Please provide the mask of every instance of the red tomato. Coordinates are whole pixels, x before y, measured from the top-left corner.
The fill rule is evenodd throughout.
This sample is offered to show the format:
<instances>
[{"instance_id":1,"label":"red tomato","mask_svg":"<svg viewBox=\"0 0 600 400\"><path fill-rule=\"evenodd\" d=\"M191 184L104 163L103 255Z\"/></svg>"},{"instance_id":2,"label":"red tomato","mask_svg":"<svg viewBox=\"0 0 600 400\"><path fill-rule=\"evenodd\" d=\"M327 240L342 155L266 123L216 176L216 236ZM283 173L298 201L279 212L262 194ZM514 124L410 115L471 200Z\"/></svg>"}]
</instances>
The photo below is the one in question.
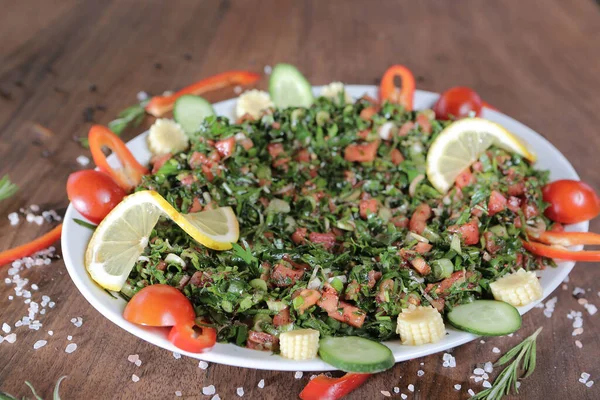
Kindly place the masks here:
<instances>
[{"instance_id":1,"label":"red tomato","mask_svg":"<svg viewBox=\"0 0 600 400\"><path fill-rule=\"evenodd\" d=\"M376 158L379 145L379 141L375 141L370 143L364 144L352 144L347 146L344 152L344 160L351 162L371 162Z\"/></svg>"},{"instance_id":2,"label":"red tomato","mask_svg":"<svg viewBox=\"0 0 600 400\"><path fill-rule=\"evenodd\" d=\"M110 176L103 172L94 170L82 170L71 174L68 179L67 184L67 191L68 197L77 211L90 221L97 224L101 222L108 213L125 197L126 193Z\"/></svg>"},{"instance_id":3,"label":"red tomato","mask_svg":"<svg viewBox=\"0 0 600 400\"><path fill-rule=\"evenodd\" d=\"M544 212L547 217L556 222L571 224L580 222L592 219L600 213L600 200L594 190L588 185L580 181L570 180L559 180L546 185L543 189L543 200L551 205Z\"/></svg>"},{"instance_id":4,"label":"red tomato","mask_svg":"<svg viewBox=\"0 0 600 400\"><path fill-rule=\"evenodd\" d=\"M171 286L163 284L155 284L144 288L134 295L127 305L123 313L124 318L130 322L142 325L151 326L174 326L178 324L185 324L195 319L195 313L191 303L179 290Z\"/></svg>"},{"instance_id":5,"label":"red tomato","mask_svg":"<svg viewBox=\"0 0 600 400\"><path fill-rule=\"evenodd\" d=\"M480 115L482 107L482 101L479 95L471 89L466 87L455 87L444 92L436 103L433 108L437 119L447 120L453 118L462 118L467 116L473 111L476 117Z\"/></svg>"},{"instance_id":6,"label":"red tomato","mask_svg":"<svg viewBox=\"0 0 600 400\"><path fill-rule=\"evenodd\" d=\"M279 287L285 287L290 286L294 284L303 276L304 272L303 270L297 270L287 266L284 262L279 263L275 266L271 276L274 284Z\"/></svg>"},{"instance_id":7,"label":"red tomato","mask_svg":"<svg viewBox=\"0 0 600 400\"><path fill-rule=\"evenodd\" d=\"M361 218L366 219L367 219L368 215L374 213L372 214L377 213L378 208L378 204L376 199L370 199L366 200L361 200L359 204L359 211Z\"/></svg>"},{"instance_id":8,"label":"red tomato","mask_svg":"<svg viewBox=\"0 0 600 400\"><path fill-rule=\"evenodd\" d=\"M189 320L189 321L176 324L170 331L167 339L178 348L193 353L200 353L210 349L215 345L217 336L215 328L205 327L199 327L194 320Z\"/></svg>"},{"instance_id":9,"label":"red tomato","mask_svg":"<svg viewBox=\"0 0 600 400\"><path fill-rule=\"evenodd\" d=\"M231 156L235 150L235 146L236 144L235 139L232 135L232 137L225 139L216 142L215 146L220 156L225 159Z\"/></svg>"},{"instance_id":10,"label":"red tomato","mask_svg":"<svg viewBox=\"0 0 600 400\"><path fill-rule=\"evenodd\" d=\"M503 211L507 205L507 200L499 191L493 190L490 197L488 204L488 208L489 216L491 217L496 214Z\"/></svg>"}]
</instances>

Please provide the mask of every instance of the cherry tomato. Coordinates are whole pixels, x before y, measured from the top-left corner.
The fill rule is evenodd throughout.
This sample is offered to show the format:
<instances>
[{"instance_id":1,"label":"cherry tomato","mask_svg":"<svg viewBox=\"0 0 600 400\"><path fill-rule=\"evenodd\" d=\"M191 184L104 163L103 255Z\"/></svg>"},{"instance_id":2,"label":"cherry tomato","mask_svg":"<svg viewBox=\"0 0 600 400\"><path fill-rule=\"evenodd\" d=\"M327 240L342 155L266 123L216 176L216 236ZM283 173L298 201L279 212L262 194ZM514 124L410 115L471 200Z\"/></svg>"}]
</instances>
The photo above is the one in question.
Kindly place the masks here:
<instances>
[{"instance_id":1,"label":"cherry tomato","mask_svg":"<svg viewBox=\"0 0 600 400\"><path fill-rule=\"evenodd\" d=\"M94 170L83 170L71 174L68 179L67 184L67 191L68 197L77 211L90 221L97 224L101 222L108 213L125 197L126 193L110 176L103 172Z\"/></svg>"},{"instance_id":2,"label":"cherry tomato","mask_svg":"<svg viewBox=\"0 0 600 400\"><path fill-rule=\"evenodd\" d=\"M193 320L182 323L179 323L172 328L168 336L168 340L180 349L194 353L200 353L213 347L216 342L216 331L214 328L206 327L199 327Z\"/></svg>"},{"instance_id":3,"label":"cherry tomato","mask_svg":"<svg viewBox=\"0 0 600 400\"><path fill-rule=\"evenodd\" d=\"M594 190L588 185L580 181L570 180L559 180L548 184L543 189L543 200L551 205L543 212L547 217L553 221L567 224L571 224L589 220L597 216L600 212L600 200Z\"/></svg>"},{"instance_id":4,"label":"cherry tomato","mask_svg":"<svg viewBox=\"0 0 600 400\"><path fill-rule=\"evenodd\" d=\"M471 89L466 87L455 87L444 92L433 107L437 119L447 120L453 118L460 118L467 117L472 112L474 112L476 117L480 115L482 107L482 101L479 95Z\"/></svg>"},{"instance_id":5,"label":"cherry tomato","mask_svg":"<svg viewBox=\"0 0 600 400\"><path fill-rule=\"evenodd\" d=\"M142 289L131 298L124 311L123 315L126 320L133 323L149 326L174 326L178 324L185 324L195 319L195 313L191 303L179 290L171 286L163 284L155 284Z\"/></svg>"}]
</instances>

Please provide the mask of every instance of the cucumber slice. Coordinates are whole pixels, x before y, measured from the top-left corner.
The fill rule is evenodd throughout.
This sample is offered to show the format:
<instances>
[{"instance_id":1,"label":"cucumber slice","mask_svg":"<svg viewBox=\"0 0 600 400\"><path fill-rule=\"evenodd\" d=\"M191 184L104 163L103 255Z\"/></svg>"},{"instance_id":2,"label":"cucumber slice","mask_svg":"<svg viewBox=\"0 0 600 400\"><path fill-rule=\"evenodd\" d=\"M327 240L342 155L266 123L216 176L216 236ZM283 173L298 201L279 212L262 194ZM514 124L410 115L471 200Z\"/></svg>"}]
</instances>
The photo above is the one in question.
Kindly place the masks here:
<instances>
[{"instance_id":1,"label":"cucumber slice","mask_svg":"<svg viewBox=\"0 0 600 400\"><path fill-rule=\"evenodd\" d=\"M210 102L199 96L191 95L185 95L176 100L173 113L175 121L179 123L188 135L197 131L206 117L216 115Z\"/></svg>"},{"instance_id":2,"label":"cucumber slice","mask_svg":"<svg viewBox=\"0 0 600 400\"><path fill-rule=\"evenodd\" d=\"M395 362L393 355L390 349L381 343L355 336L349 336L345 337L327 337L321 340L319 344L319 354L322 360L341 370L346 372L369 373L377 373L391 368Z\"/></svg>"},{"instance_id":3,"label":"cucumber slice","mask_svg":"<svg viewBox=\"0 0 600 400\"><path fill-rule=\"evenodd\" d=\"M509 334L514 332L520 328L522 322L521 317L517 309L513 306L505 302L492 300L475 300L475 301L454 307L447 315L448 321L458 329L480 335L489 336L500 336Z\"/></svg>"},{"instance_id":4,"label":"cucumber slice","mask_svg":"<svg viewBox=\"0 0 600 400\"><path fill-rule=\"evenodd\" d=\"M269 87L270 95L275 105L280 108L297 107L310 107L314 100L310 83L306 79L295 67L289 64L277 64L272 71L269 83Z\"/></svg>"}]
</instances>

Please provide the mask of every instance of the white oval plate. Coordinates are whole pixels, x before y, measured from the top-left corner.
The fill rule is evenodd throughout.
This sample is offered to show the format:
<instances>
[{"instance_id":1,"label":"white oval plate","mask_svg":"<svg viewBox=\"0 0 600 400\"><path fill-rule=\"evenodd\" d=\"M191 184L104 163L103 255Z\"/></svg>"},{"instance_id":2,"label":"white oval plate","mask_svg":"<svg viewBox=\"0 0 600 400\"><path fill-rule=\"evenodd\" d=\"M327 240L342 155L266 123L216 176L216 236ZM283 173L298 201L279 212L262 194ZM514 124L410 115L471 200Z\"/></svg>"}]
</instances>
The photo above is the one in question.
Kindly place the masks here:
<instances>
[{"instance_id":1,"label":"white oval plate","mask_svg":"<svg viewBox=\"0 0 600 400\"><path fill-rule=\"evenodd\" d=\"M288 360L272 353L247 349L231 344L217 343L210 352L199 354L184 352L172 345L166 338L166 328L149 328L130 323L123 318L122 313L126 303L122 298L115 299L94 283L84 268L84 254L92 231L75 223L72 218L83 218L70 204L65 215L61 242L64 259L68 271L74 283L89 303L108 319L127 331L140 338L168 350L211 362L258 369L289 371L319 371L336 369L317 358L305 361ZM484 108L483 117L499 123L526 141L539 156L536 168L550 170L551 180L564 179L580 179L570 163L552 144L528 127L499 112ZM428 355L455 347L475 339L476 335L456 330L448 325L446 337L438 343L419 346L403 346L396 340L385 343L393 352L396 362L408 360ZM543 288L543 298L547 297L567 276L574 266L573 262L558 263L558 268L550 268L537 272ZM148 164L151 156L146 144L146 132L131 140L127 145L142 164ZM415 109L431 108L439 95L431 92L417 91L415 95ZM351 96L358 99L365 93L376 98L378 89L374 86L362 85L349 85L345 87ZM235 99L230 99L213 105L217 114L230 117L234 116ZM567 227L569 231L588 231L588 223L584 222ZM537 303L519 309L522 315L534 307ZM314 87L315 96L320 92L320 87Z\"/></svg>"}]
</instances>

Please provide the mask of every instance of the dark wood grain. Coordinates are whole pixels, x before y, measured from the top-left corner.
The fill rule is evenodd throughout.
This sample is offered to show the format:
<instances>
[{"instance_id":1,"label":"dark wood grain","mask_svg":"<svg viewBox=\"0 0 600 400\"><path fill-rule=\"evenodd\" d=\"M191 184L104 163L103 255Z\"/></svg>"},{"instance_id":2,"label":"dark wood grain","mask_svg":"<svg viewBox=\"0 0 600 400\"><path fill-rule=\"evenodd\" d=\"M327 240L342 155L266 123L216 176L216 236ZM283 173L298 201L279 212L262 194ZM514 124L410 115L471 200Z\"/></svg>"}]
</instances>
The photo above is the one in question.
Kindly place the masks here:
<instances>
[{"instance_id":1,"label":"dark wood grain","mask_svg":"<svg viewBox=\"0 0 600 400\"><path fill-rule=\"evenodd\" d=\"M600 106L600 9L594 0L468 1L256 1L18 1L2 0L0 11L0 175L7 173L21 187L18 195L0 204L0 250L22 243L50 229L22 222L17 228L9 226L6 214L28 204L39 204L45 209L67 206L64 184L69 173L81 167L74 161L79 154L90 155L71 138L85 135L90 125L82 116L87 107L96 108L93 119L106 124L124 107L133 103L139 89L154 93L182 86L201 77L234 68L262 71L264 66L286 61L297 65L314 85L337 80L352 83L374 84L389 64L406 63L419 77L418 88L437 91L459 84L475 88L488 102L540 132L569 158L583 179L599 190ZM141 399L174 398L178 389L187 398L211 398L202 394L202 387L214 384L222 399L236 398L235 389L244 386L247 398L296 398L311 374L297 380L292 373L243 369L213 364L204 372L193 359L175 359L170 353L139 340L106 320L82 298L60 262L32 269L22 274L41 288L33 297L48 294L57 304L43 317L40 332L18 327L16 344L0 343L0 389L21 396L29 394L23 382L28 379L48 399L57 377L69 375L62 388L63 399ZM600 265L577 265L565 290L557 289L558 304L551 320L536 308L525 316L523 328L513 338L496 338L464 345L453 352L459 365L454 369L442 368L441 354L398 364L391 370L373 377L352 399L383 398L380 390L392 391L397 386L412 399L465 399L467 388L481 389L468 378L477 364L497 359L493 346L504 351L541 325L537 372L523 383L521 394L525 399L600 398L600 317L588 315L571 294L574 287L583 287L590 302L600 304ZM0 321L13 324L28 312L22 299L7 300L13 289L1 283L8 272L0 270ZM572 338L572 321L565 317L570 310L584 311L584 334ZM589 372L599 383L589 389L577 381L582 371ZM33 122L53 130L53 137L40 137L32 127ZM65 354L68 334L79 347L73 354ZM143 362L139 368L127 361L128 354L139 354ZM234 96L230 90L208 96L215 101ZM39 339L48 339L48 345L34 352L33 345ZM69 319L82 316L84 325L77 329ZM142 128L126 132L126 139L135 136ZM258 380L265 379L265 389L257 389ZM593 221L591 228L600 232L600 222ZM131 382L132 373L141 377L138 383ZM415 394L406 390L409 384L415 384ZM576 348L574 340L581 340L583 349ZM453 388L455 383L463 385L459 392Z\"/></svg>"}]
</instances>

